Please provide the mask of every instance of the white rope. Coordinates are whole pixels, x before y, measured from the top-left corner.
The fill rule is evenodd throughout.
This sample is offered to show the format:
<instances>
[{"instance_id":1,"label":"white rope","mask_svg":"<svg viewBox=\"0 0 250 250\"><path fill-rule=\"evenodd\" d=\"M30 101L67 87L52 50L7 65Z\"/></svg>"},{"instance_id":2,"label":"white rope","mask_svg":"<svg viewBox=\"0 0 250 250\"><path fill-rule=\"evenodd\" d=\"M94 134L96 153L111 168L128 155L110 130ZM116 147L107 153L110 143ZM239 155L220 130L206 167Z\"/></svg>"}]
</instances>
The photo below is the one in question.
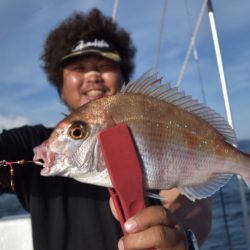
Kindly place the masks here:
<instances>
[{"instance_id":1,"label":"white rope","mask_svg":"<svg viewBox=\"0 0 250 250\"><path fill-rule=\"evenodd\" d=\"M164 26L164 22L166 14L167 4L168 1L166 0L164 0L162 13L161 20L160 31L159 33L157 46L155 60L153 65L153 69L156 71L157 68L159 63L159 57L161 48L161 44L163 32Z\"/></svg>"},{"instance_id":2,"label":"white rope","mask_svg":"<svg viewBox=\"0 0 250 250\"><path fill-rule=\"evenodd\" d=\"M198 17L195 25L194 30L191 37L189 45L184 61L181 69L180 72L177 82L177 87L180 86L181 83L183 79L187 66L191 53L195 44L196 37L200 27L201 21L205 11L207 3L208 0L203 0L202 6Z\"/></svg>"},{"instance_id":3,"label":"white rope","mask_svg":"<svg viewBox=\"0 0 250 250\"><path fill-rule=\"evenodd\" d=\"M222 58L220 48L215 21L213 12L211 9L208 13L210 22L212 35L213 39L214 46L216 57L217 63L220 79L222 89L224 100L226 111L228 121L232 128L233 126L233 122L231 112L230 104L228 94L227 85L224 71Z\"/></svg>"},{"instance_id":4,"label":"white rope","mask_svg":"<svg viewBox=\"0 0 250 250\"><path fill-rule=\"evenodd\" d=\"M114 3L112 17L112 22L114 23L116 19L117 11L119 3L119 0L114 0Z\"/></svg>"}]
</instances>

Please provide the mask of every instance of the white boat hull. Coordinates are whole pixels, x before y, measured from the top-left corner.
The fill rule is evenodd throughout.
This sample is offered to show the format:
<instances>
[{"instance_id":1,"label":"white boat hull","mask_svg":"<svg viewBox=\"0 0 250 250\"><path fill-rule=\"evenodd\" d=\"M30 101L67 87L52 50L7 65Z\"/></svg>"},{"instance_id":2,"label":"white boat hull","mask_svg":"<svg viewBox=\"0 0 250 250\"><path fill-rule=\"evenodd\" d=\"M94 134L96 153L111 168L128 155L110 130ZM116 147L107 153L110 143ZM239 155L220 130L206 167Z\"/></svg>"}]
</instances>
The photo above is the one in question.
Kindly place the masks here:
<instances>
[{"instance_id":1,"label":"white boat hull","mask_svg":"<svg viewBox=\"0 0 250 250\"><path fill-rule=\"evenodd\" d=\"M4 217L0 219L0 249L3 250L12 250L16 249L21 250L33 250L32 234L32 230L30 216L28 215L20 215L16 216L10 216Z\"/></svg>"}]
</instances>

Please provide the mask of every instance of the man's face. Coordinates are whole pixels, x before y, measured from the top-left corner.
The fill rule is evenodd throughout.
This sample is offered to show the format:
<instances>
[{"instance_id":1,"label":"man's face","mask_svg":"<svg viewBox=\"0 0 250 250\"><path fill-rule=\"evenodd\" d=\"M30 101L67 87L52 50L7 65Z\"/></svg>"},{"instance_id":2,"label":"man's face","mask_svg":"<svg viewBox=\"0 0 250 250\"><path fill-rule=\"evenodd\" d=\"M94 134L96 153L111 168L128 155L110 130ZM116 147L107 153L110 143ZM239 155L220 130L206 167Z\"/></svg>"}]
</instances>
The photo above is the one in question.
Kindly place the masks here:
<instances>
[{"instance_id":1,"label":"man's face","mask_svg":"<svg viewBox=\"0 0 250 250\"><path fill-rule=\"evenodd\" d=\"M104 58L97 55L89 55L73 61L68 64L64 67L63 74L63 85L61 94L61 98L70 110L74 110L84 104L88 102L102 97L107 96L113 95L119 91L124 81L120 68L118 64L110 60Z\"/></svg>"}]
</instances>

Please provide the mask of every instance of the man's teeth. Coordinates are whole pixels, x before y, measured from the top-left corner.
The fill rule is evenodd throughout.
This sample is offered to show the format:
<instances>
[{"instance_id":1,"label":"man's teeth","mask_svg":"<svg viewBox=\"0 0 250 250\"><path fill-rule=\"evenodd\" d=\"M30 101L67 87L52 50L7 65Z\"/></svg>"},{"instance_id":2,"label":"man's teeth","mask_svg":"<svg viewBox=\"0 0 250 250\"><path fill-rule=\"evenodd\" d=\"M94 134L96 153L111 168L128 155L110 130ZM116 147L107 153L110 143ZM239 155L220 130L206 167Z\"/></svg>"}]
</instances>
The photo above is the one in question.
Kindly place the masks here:
<instances>
[{"instance_id":1,"label":"man's teeth","mask_svg":"<svg viewBox=\"0 0 250 250\"><path fill-rule=\"evenodd\" d=\"M104 91L100 90L92 90L90 91L89 91L85 94L88 96L89 96L93 97L103 95Z\"/></svg>"}]
</instances>

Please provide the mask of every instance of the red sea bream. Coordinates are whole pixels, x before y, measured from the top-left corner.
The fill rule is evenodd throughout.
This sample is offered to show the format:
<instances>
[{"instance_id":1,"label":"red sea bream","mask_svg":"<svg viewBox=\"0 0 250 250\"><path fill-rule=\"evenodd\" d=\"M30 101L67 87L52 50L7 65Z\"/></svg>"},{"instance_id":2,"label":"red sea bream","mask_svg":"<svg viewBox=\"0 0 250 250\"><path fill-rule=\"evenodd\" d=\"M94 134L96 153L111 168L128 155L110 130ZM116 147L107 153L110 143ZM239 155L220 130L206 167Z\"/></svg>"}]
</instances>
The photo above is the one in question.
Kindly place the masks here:
<instances>
[{"instance_id":1,"label":"red sea bream","mask_svg":"<svg viewBox=\"0 0 250 250\"><path fill-rule=\"evenodd\" d=\"M34 149L35 155L34 160L43 160L43 168L41 174L45 176L59 175L73 178L81 182L110 187L112 186L99 145L97 136L100 131L118 124L126 124L130 129L140 155L144 176L144 189L168 189L175 188L192 200L209 197L227 182L232 174L241 174L249 187L250 179L250 157L232 146L236 141L234 132L223 118L212 110L180 92L176 88L172 88L167 84L161 84L161 80L157 79L157 75L146 73L139 79L123 87L120 93L109 97L105 97L88 103L79 108L59 123L49 139Z\"/></svg>"}]
</instances>

